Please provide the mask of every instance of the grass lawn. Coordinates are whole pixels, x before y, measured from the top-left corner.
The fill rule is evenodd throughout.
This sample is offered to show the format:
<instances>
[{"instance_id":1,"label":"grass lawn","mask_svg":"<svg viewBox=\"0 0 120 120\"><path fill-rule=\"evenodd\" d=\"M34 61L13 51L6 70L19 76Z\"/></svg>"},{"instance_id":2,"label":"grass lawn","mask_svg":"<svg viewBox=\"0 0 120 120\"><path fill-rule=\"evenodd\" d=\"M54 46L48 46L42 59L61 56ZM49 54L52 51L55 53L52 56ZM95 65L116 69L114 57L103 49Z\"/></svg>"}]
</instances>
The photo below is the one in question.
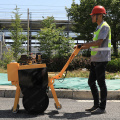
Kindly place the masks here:
<instances>
[{"instance_id":1,"label":"grass lawn","mask_svg":"<svg viewBox=\"0 0 120 120\"><path fill-rule=\"evenodd\" d=\"M7 70L2 68L0 68L0 73L7 73Z\"/></svg>"},{"instance_id":2,"label":"grass lawn","mask_svg":"<svg viewBox=\"0 0 120 120\"><path fill-rule=\"evenodd\" d=\"M88 78L89 76L89 72L91 71L83 69L77 69L79 70L69 71L67 72L67 76L65 77L83 77ZM113 73L107 72L106 70L106 79L115 79L119 78L120 80L120 76L119 72Z\"/></svg>"},{"instance_id":3,"label":"grass lawn","mask_svg":"<svg viewBox=\"0 0 120 120\"><path fill-rule=\"evenodd\" d=\"M89 72L91 71L84 69L77 69L79 70L67 71L67 73L66 78L73 77L81 77L88 78L89 76ZM106 79L120 79L120 75L119 72L114 73L110 73L106 71ZM49 76L54 76L60 72L49 72Z\"/></svg>"},{"instance_id":4,"label":"grass lawn","mask_svg":"<svg viewBox=\"0 0 120 120\"><path fill-rule=\"evenodd\" d=\"M66 76L67 78L72 77L81 77L88 78L89 76L89 70L83 69L77 69L79 70L67 71L67 75ZM113 73L106 72L106 79L115 79L120 78L120 76L119 72ZM50 76L55 76L53 75L60 73L58 72L48 72L49 77ZM7 73L7 70L2 68L0 68L0 73Z\"/></svg>"}]
</instances>

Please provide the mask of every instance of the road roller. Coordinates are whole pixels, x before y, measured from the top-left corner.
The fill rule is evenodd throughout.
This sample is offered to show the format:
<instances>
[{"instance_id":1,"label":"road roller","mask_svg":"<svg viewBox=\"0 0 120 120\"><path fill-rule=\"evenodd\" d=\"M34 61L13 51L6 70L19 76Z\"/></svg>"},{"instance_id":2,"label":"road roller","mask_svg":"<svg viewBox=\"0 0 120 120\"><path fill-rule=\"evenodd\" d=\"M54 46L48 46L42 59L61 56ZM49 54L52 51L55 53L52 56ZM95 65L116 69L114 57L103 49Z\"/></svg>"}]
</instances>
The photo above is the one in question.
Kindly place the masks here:
<instances>
[{"instance_id":1,"label":"road roller","mask_svg":"<svg viewBox=\"0 0 120 120\"><path fill-rule=\"evenodd\" d=\"M70 63L73 59L79 52L81 48L80 44L79 46L76 47L68 60L62 69L57 75L50 77L48 75L47 67L45 63L39 64L21 65L20 64L16 62L12 62L9 64L7 64L7 67L8 81L11 81L12 85L15 85L16 87L16 91L15 95L14 104L12 108L12 112L16 114L19 110L19 101L20 93L21 91L23 96L22 99L23 106L28 113L38 113L36 114L42 113L46 110L49 104L49 100L48 93L50 87L55 103L54 104L56 109L58 109L58 110L62 108L62 106L59 102L53 85L56 79L60 79Z\"/></svg>"}]
</instances>

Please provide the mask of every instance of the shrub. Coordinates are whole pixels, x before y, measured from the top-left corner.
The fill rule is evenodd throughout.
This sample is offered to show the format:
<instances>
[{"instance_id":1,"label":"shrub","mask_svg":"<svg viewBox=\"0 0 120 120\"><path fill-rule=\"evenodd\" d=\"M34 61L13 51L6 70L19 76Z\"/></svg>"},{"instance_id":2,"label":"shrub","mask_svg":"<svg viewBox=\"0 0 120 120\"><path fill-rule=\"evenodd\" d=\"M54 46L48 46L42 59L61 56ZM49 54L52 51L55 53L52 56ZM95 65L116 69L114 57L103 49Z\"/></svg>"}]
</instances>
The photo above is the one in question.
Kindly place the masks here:
<instances>
[{"instance_id":1,"label":"shrub","mask_svg":"<svg viewBox=\"0 0 120 120\"><path fill-rule=\"evenodd\" d=\"M65 56L63 57L55 57L48 59L44 59L44 63L46 63L47 67L49 72L57 72L61 71L67 61L69 57L70 56L66 57Z\"/></svg>"},{"instance_id":2,"label":"shrub","mask_svg":"<svg viewBox=\"0 0 120 120\"><path fill-rule=\"evenodd\" d=\"M0 66L6 69L7 68L7 64L8 64L12 61L13 57L13 51L8 50L8 52L5 52L1 55L3 55L3 60L0 60Z\"/></svg>"},{"instance_id":3,"label":"shrub","mask_svg":"<svg viewBox=\"0 0 120 120\"><path fill-rule=\"evenodd\" d=\"M116 58L108 62L106 69L108 72L115 72L120 71L120 58Z\"/></svg>"},{"instance_id":4,"label":"shrub","mask_svg":"<svg viewBox=\"0 0 120 120\"><path fill-rule=\"evenodd\" d=\"M45 62L48 68L48 71L55 72L60 72L68 60L69 59L69 55L68 57L54 57L50 59L46 59ZM89 70L90 68L91 62L89 57L83 57L79 55L77 56L75 56L71 63L69 65L67 69L68 70L73 71L71 70L76 70L80 68L85 68ZM106 67L106 71L111 72L116 72L120 71L120 58L114 58L116 59L111 59L113 60L109 61Z\"/></svg>"},{"instance_id":5,"label":"shrub","mask_svg":"<svg viewBox=\"0 0 120 120\"><path fill-rule=\"evenodd\" d=\"M90 57L91 55L91 50L89 49L87 50L83 50L82 52L82 56L85 57Z\"/></svg>"},{"instance_id":6,"label":"shrub","mask_svg":"<svg viewBox=\"0 0 120 120\"><path fill-rule=\"evenodd\" d=\"M80 68L85 68L90 69L90 58L86 57L82 57L78 55L79 56L76 56L70 64L68 68L70 70L76 70Z\"/></svg>"},{"instance_id":7,"label":"shrub","mask_svg":"<svg viewBox=\"0 0 120 120\"><path fill-rule=\"evenodd\" d=\"M50 59L44 59L43 57L44 63L46 63L47 67L49 72L60 72L64 66L67 62L70 56L69 54L68 56L66 56L60 57L56 56ZM75 56L71 63L69 65L67 69L68 70L76 70L80 68L85 68L90 69L90 58L82 57L78 55L79 56Z\"/></svg>"}]
</instances>

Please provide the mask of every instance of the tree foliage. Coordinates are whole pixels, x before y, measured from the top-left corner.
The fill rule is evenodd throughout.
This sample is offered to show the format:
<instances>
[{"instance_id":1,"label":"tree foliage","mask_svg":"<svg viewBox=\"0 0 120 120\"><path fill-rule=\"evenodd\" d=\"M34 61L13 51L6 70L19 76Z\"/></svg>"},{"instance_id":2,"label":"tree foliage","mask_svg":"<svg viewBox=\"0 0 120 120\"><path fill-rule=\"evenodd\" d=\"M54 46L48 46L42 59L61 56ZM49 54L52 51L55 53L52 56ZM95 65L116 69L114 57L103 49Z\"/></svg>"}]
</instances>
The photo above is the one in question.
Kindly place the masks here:
<instances>
[{"instance_id":1,"label":"tree foliage","mask_svg":"<svg viewBox=\"0 0 120 120\"><path fill-rule=\"evenodd\" d=\"M7 68L7 64L9 64L13 59L13 51L8 49L8 52L3 51L5 52L2 54L3 58L4 59L0 60L0 67L4 67L6 69Z\"/></svg>"},{"instance_id":2,"label":"tree foliage","mask_svg":"<svg viewBox=\"0 0 120 120\"><path fill-rule=\"evenodd\" d=\"M70 39L72 42L72 38L71 37L67 37L67 35L64 31L65 28L63 27L59 28L61 27L57 28L55 23L54 21L54 17L48 17L48 18L43 20L42 23L42 27L38 33L37 38L39 40L40 44L39 48L38 48L40 52L46 54L46 55L48 58L52 57L52 53L54 52L54 56L55 55L59 57L64 56L67 51L67 54L70 50L70 47L68 46L71 46Z\"/></svg>"},{"instance_id":3,"label":"tree foliage","mask_svg":"<svg viewBox=\"0 0 120 120\"><path fill-rule=\"evenodd\" d=\"M19 7L18 9L16 5L15 12L13 12L15 19L12 19L11 28L10 30L11 34L10 34L12 41L13 39L13 44L12 42L11 46L14 53L13 54L16 60L18 59L18 54L21 53L21 55L24 51L25 53L25 49L22 48L22 42L26 40L27 38L25 37L27 36L22 33L23 32L23 28L22 27L20 18L21 14L19 14Z\"/></svg>"},{"instance_id":4,"label":"tree foliage","mask_svg":"<svg viewBox=\"0 0 120 120\"><path fill-rule=\"evenodd\" d=\"M96 29L94 28L98 25L92 23L90 14L92 10L95 5L100 5L104 6L107 12L107 14L105 18L104 18L108 23L111 27L112 33L112 39L111 41L113 46L114 52L114 53L118 53L117 52L118 41L120 40L120 9L120 0L80 0L80 4L76 4L74 0L71 6L71 8L66 8L66 10L68 14L68 16L70 16L71 21L72 21L76 24L73 24L73 31L81 34L77 37L82 40L86 40L88 41L92 40L92 36L93 37L91 33Z\"/></svg>"}]
</instances>

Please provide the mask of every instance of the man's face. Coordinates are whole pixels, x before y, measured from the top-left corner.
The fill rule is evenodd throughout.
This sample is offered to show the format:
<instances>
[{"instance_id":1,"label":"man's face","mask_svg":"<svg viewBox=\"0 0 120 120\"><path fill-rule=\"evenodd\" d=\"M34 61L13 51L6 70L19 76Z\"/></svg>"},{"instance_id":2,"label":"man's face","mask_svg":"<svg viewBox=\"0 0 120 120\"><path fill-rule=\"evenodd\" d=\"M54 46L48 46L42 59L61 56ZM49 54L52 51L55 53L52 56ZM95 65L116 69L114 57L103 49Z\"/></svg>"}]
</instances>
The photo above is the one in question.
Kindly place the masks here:
<instances>
[{"instance_id":1,"label":"man's face","mask_svg":"<svg viewBox=\"0 0 120 120\"><path fill-rule=\"evenodd\" d=\"M96 22L96 15L94 14L92 15L91 16L93 24L94 23Z\"/></svg>"},{"instance_id":2,"label":"man's face","mask_svg":"<svg viewBox=\"0 0 120 120\"><path fill-rule=\"evenodd\" d=\"M94 14L92 15L91 16L93 24L94 23L98 22L99 21L103 18L103 15L101 14ZM97 20L96 18L97 16Z\"/></svg>"}]
</instances>

